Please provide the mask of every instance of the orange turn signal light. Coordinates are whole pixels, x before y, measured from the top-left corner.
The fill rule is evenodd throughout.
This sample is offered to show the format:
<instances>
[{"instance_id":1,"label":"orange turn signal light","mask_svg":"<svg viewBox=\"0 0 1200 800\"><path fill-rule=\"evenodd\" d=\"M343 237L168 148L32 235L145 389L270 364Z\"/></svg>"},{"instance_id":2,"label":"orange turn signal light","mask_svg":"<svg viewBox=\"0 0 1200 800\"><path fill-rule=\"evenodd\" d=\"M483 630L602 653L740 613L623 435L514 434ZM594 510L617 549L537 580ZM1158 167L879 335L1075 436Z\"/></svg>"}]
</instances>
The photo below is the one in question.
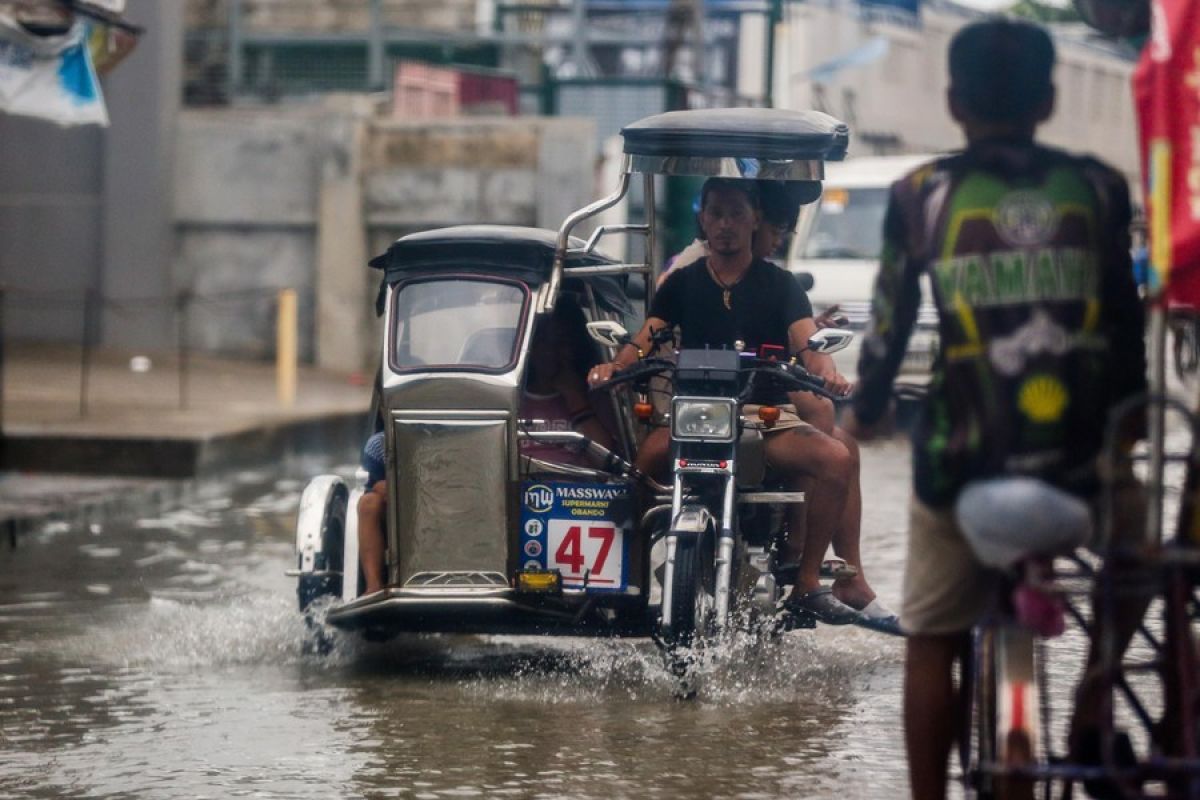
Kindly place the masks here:
<instances>
[{"instance_id":1,"label":"orange turn signal light","mask_svg":"<svg viewBox=\"0 0 1200 800\"><path fill-rule=\"evenodd\" d=\"M634 414L640 421L649 421L653 416L654 408L652 404L648 402L636 402L633 407Z\"/></svg>"},{"instance_id":2,"label":"orange turn signal light","mask_svg":"<svg viewBox=\"0 0 1200 800\"><path fill-rule=\"evenodd\" d=\"M773 426L780 418L780 408L773 406L763 406L758 409L758 417L768 428Z\"/></svg>"}]
</instances>

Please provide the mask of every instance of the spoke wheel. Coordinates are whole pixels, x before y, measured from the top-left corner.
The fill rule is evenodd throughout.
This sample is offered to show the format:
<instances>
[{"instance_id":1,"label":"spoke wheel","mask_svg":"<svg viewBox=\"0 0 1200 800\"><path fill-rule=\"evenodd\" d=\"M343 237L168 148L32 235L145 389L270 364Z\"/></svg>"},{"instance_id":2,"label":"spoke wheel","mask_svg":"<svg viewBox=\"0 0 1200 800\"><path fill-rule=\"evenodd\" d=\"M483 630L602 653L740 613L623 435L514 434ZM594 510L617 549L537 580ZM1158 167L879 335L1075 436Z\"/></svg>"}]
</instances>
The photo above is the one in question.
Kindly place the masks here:
<instances>
[{"instance_id":1,"label":"spoke wheel","mask_svg":"<svg viewBox=\"0 0 1200 800\"><path fill-rule=\"evenodd\" d=\"M972 680L972 713L968 714L973 740L967 771L968 783L974 787L976 797L988 800L1032 800L1035 795L1035 782L1029 778L997 773L1006 769L1034 765L1036 761L1035 743L1037 726L1032 723L1036 710L1028 698L1037 694L1027 690L1031 685L1036 691L1037 675L1034 669L1032 640L1023 631L1013 638L1011 630L987 626L975 635L972 666L968 672ZM1002 713L1002 704L1007 704L1007 713Z\"/></svg>"}]
</instances>

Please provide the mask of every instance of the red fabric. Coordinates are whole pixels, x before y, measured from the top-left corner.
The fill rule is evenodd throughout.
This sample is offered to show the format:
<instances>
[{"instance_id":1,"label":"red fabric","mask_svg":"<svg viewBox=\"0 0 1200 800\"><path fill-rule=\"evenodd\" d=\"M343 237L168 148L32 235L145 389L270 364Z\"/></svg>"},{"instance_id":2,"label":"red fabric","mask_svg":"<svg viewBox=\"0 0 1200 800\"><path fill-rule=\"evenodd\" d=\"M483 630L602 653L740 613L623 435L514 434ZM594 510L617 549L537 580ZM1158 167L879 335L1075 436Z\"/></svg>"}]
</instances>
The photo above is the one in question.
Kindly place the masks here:
<instances>
[{"instance_id":1,"label":"red fabric","mask_svg":"<svg viewBox=\"0 0 1200 800\"><path fill-rule=\"evenodd\" d=\"M1139 116L1153 267L1158 273L1160 285L1166 285L1168 301L1200 307L1200 0L1153 0L1153 30L1134 75L1134 87ZM1169 190L1169 201L1162 191Z\"/></svg>"}]
</instances>

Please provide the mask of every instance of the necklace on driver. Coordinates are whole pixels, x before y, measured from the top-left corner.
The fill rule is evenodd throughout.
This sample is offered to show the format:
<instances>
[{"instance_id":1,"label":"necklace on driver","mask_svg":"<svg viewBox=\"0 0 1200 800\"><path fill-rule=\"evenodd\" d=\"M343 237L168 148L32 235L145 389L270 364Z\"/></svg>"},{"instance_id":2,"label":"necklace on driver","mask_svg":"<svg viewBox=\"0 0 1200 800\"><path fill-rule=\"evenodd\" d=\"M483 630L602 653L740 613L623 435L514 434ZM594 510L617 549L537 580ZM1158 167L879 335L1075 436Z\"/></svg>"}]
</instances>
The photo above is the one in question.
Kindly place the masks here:
<instances>
[{"instance_id":1,"label":"necklace on driver","mask_svg":"<svg viewBox=\"0 0 1200 800\"><path fill-rule=\"evenodd\" d=\"M721 287L723 304L727 310L732 310L731 294L732 290L744 277L748 270L744 270L738 277L731 282L727 283L722 281L710 264L706 264L709 274L717 284Z\"/></svg>"}]
</instances>

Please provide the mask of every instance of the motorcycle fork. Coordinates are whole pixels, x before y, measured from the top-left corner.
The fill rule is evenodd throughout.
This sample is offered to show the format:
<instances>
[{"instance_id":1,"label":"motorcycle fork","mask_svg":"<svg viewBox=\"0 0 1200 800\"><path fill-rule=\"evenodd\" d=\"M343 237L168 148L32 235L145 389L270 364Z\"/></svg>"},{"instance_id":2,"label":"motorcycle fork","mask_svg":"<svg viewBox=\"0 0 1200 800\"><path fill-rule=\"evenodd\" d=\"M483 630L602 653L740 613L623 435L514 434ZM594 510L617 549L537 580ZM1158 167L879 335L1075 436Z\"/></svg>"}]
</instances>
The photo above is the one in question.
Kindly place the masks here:
<instances>
[{"instance_id":1,"label":"motorcycle fork","mask_svg":"<svg viewBox=\"0 0 1200 800\"><path fill-rule=\"evenodd\" d=\"M661 620L664 627L669 628L673 622L671 615L673 596L673 588L674 573L678 536L674 533L679 516L682 509L683 495L683 486L682 477L677 471L674 475L669 533L665 538L665 561L662 585Z\"/></svg>"},{"instance_id":2,"label":"motorcycle fork","mask_svg":"<svg viewBox=\"0 0 1200 800\"><path fill-rule=\"evenodd\" d=\"M722 503L714 565L714 627L719 631L725 627L730 605L730 592L735 544L734 514L736 507L736 482L733 462L729 460L726 473L722 479ZM673 485L671 519L671 532L665 538L666 556L662 592L662 623L669 628L672 622L671 615L672 591L678 536L674 531L683 507L684 492L683 475L676 471Z\"/></svg>"},{"instance_id":3,"label":"motorcycle fork","mask_svg":"<svg viewBox=\"0 0 1200 800\"><path fill-rule=\"evenodd\" d=\"M719 536L716 549L714 598L715 604L715 627L719 631L724 627L728 619L734 548L735 543L734 516L736 505L736 485L732 462L729 463L729 473L724 480Z\"/></svg>"}]
</instances>

